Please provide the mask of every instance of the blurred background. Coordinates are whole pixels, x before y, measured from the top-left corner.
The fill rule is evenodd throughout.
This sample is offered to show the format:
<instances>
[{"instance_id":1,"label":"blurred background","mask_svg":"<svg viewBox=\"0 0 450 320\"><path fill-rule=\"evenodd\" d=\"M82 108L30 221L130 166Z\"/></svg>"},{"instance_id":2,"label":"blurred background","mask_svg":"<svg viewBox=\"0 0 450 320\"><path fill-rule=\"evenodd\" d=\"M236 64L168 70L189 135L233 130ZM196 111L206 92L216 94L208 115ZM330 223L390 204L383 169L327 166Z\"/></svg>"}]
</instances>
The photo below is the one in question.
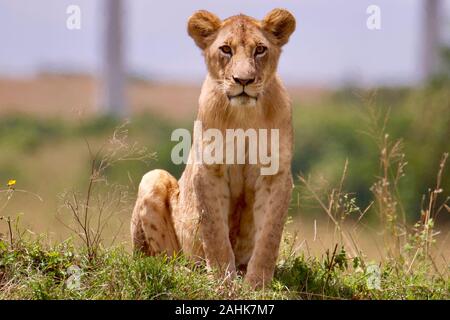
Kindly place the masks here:
<instances>
[{"instance_id":1,"label":"blurred background","mask_svg":"<svg viewBox=\"0 0 450 320\"><path fill-rule=\"evenodd\" d=\"M95 149L108 139L116 126L129 119L129 139L157 153L157 158L149 163L127 162L108 168L108 182L128 185L133 196L141 176L150 169L163 167L179 178L184 166L171 163L170 152L175 143L170 141L171 130L181 127L191 129L195 117L201 82L206 72L201 53L186 33L186 21L195 10L206 9L224 18L241 12L259 19L276 6L289 9L297 18L297 29L284 49L279 66L279 71L292 97L296 140L293 170L295 175L304 174L325 188L339 181L347 158L348 166L345 190L355 196L358 207L365 208L373 199L371 188L380 172L378 146L368 134L366 95L373 96L371 102L380 113L391 110L386 129L392 139L402 139L407 163L399 191L409 223L419 220L422 197L435 183L441 155L450 149L450 1L446 0L337 0L271 1L229 0L225 1L63 0L0 0L0 182L3 188L9 179L17 179L16 187L41 196L42 202L29 193L18 193L1 215L23 214L22 220L30 230L52 234L57 238L64 237L65 230L56 217L63 192L74 189L84 192L91 162L85 140ZM290 211L294 218L316 220L324 215L298 187ZM448 172L442 179L442 187L448 196L450 181ZM125 227L131 213L132 199L128 211L122 215ZM312 234L313 228L309 221L303 231L305 235ZM439 218L444 226L450 215L444 212ZM375 217L367 215L367 223L375 223ZM125 240L128 236L127 226L123 232Z\"/></svg>"}]
</instances>

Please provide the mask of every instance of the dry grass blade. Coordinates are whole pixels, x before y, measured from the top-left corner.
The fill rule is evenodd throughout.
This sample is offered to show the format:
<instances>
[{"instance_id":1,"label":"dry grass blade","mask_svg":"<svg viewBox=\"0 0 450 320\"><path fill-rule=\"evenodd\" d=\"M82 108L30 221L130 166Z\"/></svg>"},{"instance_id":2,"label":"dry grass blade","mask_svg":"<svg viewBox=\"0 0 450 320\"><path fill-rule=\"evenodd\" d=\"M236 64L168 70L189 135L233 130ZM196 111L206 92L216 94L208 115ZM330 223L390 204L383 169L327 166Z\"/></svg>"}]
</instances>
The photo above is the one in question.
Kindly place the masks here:
<instances>
[{"instance_id":1,"label":"dry grass blade","mask_svg":"<svg viewBox=\"0 0 450 320\"><path fill-rule=\"evenodd\" d=\"M146 163L154 158L154 154L150 153L144 148L140 148L135 144L128 143L128 131L125 124L117 127L110 139L95 152L93 152L89 142L85 139L86 144L90 158L90 169L85 196L78 192L69 192L62 196L64 205L61 208L57 218L61 222L78 236L82 241L87 252L88 260L92 262L96 259L98 250L102 244L104 231L114 216L128 209L129 199L127 188L116 185L109 185L106 176L106 170L115 164L122 161L140 161ZM68 211L72 224L63 222L62 214ZM112 242L117 236L123 223L121 220L119 230L114 234Z\"/></svg>"}]
</instances>

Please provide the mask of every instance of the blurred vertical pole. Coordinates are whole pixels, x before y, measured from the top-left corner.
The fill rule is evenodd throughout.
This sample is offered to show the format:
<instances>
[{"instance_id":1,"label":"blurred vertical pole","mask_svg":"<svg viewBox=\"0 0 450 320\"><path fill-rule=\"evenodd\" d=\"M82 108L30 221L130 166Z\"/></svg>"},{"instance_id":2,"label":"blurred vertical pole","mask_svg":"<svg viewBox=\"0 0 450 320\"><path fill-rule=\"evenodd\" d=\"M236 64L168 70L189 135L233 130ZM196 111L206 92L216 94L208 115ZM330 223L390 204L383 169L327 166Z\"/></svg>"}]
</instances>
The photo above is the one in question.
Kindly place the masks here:
<instances>
[{"instance_id":1,"label":"blurred vertical pole","mask_svg":"<svg viewBox=\"0 0 450 320\"><path fill-rule=\"evenodd\" d=\"M123 47L124 43L124 9L122 0L103 0L105 15L105 26L103 38L104 39L103 54L103 76L102 109L107 114L118 117L126 115L127 109L125 95L126 76Z\"/></svg>"},{"instance_id":2,"label":"blurred vertical pole","mask_svg":"<svg viewBox=\"0 0 450 320\"><path fill-rule=\"evenodd\" d=\"M423 18L423 42L422 53L423 57L422 66L423 80L427 80L438 71L440 48L440 20L441 0L422 0Z\"/></svg>"}]
</instances>

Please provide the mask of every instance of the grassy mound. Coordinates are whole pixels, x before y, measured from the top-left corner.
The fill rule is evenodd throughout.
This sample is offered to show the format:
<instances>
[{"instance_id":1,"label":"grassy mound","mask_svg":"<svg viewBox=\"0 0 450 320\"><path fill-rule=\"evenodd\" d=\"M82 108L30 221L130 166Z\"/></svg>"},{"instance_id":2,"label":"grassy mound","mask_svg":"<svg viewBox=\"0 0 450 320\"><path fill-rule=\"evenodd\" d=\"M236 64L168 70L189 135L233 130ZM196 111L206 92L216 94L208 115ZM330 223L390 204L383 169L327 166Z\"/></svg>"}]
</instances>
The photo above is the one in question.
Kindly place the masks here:
<instances>
[{"instance_id":1,"label":"grassy mound","mask_svg":"<svg viewBox=\"0 0 450 320\"><path fill-rule=\"evenodd\" d=\"M430 271L432 266L424 262L409 271L397 261L392 261L379 265L367 263L359 259L349 259L344 249L329 251L320 259L293 256L285 259L281 256L272 284L264 290L254 292L247 287L240 276L235 280L227 282L213 278L202 265L195 264L181 256L172 258L164 256L155 257L133 256L122 247L100 249L96 258L92 261L83 250L77 249L69 240L54 246L45 243L45 237L32 241L20 240L12 246L4 240L0 241L0 299L450 299L450 280Z\"/></svg>"}]
</instances>

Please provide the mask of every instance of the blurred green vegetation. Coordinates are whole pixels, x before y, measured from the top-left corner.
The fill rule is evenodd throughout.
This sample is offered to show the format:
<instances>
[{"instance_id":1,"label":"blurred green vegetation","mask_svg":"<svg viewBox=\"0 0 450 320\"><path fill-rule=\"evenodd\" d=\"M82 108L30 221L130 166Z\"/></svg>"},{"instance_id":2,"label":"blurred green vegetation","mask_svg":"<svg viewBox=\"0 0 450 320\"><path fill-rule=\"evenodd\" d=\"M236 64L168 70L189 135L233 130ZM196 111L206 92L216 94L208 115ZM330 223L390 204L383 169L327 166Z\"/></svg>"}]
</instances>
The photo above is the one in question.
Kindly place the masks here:
<instances>
[{"instance_id":1,"label":"blurred green vegetation","mask_svg":"<svg viewBox=\"0 0 450 320\"><path fill-rule=\"evenodd\" d=\"M370 188L379 172L379 152L375 139L370 133L371 124L368 118L368 104L373 102L379 113L390 115L385 129L392 139L402 139L406 160L408 164L400 184L400 194L409 217L413 220L418 218L422 195L427 193L428 189L435 186L439 163L444 152L450 152L450 81L446 85L432 86L416 90L404 88L396 89L381 88L376 92L374 101L368 103L364 97L369 93L350 88L335 93L317 105L299 106L295 109L294 122L296 137L293 172L301 172L316 178L322 176L331 181L339 181L347 158L349 162L348 172L345 184L347 191L355 193L360 206L365 207L372 198ZM442 184L444 190L448 191L450 187L450 175L447 171Z\"/></svg>"},{"instance_id":2,"label":"blurred green vegetation","mask_svg":"<svg viewBox=\"0 0 450 320\"><path fill-rule=\"evenodd\" d=\"M379 153L373 138L366 134L368 130L366 93L358 89L347 88L328 94L311 102L301 103L294 101L295 152L293 166L294 175L302 173L318 180L322 177L330 181L339 181L346 158L350 162L345 186L347 191L354 192L359 205L364 208L372 199L370 188L379 172ZM106 117L86 119L78 123L54 119L37 119L22 115L17 115L0 118L0 182L13 177L26 189L35 192L37 179L46 179L45 184L55 197L61 184L52 187L56 175L63 175L58 180L64 180L64 187L80 187L88 172L90 159L84 140L88 140L94 150L100 146L122 121ZM390 111L390 117L386 130L392 138L403 138L407 162L406 174L401 183L401 197L406 205L406 212L411 221L416 221L420 212L421 197L431 187L435 185L436 175L442 153L450 151L450 81L440 80L422 88L378 88L373 103L380 112ZM109 168L108 176L112 181L137 185L141 176L147 171L154 168L164 168L179 178L185 165L174 165L170 158L171 149L177 142L169 141L173 129L181 127L192 130L193 117L180 124L151 114L141 114L131 118L128 127L130 141L138 143L157 153L157 159L149 165L138 162L128 162ZM447 171L442 183L443 190L450 190L450 175ZM55 166L68 168L57 172L45 172L46 168L54 170ZM70 164L81 160L82 163L72 169ZM50 163L46 166L41 165L46 161ZM57 154L58 159L52 163Z\"/></svg>"}]
</instances>

